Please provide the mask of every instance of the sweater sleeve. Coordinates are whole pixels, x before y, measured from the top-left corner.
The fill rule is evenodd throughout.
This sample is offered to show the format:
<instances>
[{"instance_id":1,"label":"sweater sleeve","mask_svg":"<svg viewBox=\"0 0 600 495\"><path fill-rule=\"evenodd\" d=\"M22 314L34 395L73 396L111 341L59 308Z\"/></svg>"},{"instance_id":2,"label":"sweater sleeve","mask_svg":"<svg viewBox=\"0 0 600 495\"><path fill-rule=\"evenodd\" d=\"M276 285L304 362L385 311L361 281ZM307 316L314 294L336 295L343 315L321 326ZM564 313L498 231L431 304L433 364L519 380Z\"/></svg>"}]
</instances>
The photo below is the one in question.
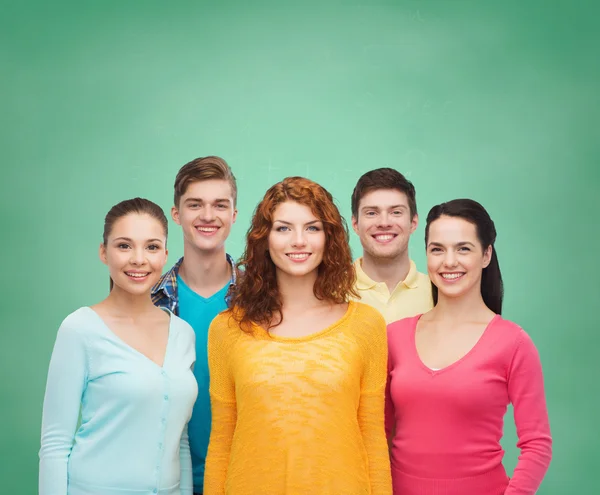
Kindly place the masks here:
<instances>
[{"instance_id":1,"label":"sweater sleeve","mask_svg":"<svg viewBox=\"0 0 600 495\"><path fill-rule=\"evenodd\" d=\"M390 341L390 329L388 325L388 345L387 368L387 374L385 394L385 426L386 436L390 443L395 431L395 410L391 393L391 383L392 359Z\"/></svg>"},{"instance_id":2,"label":"sweater sleeve","mask_svg":"<svg viewBox=\"0 0 600 495\"><path fill-rule=\"evenodd\" d=\"M82 395L86 386L88 373L86 349L83 334L66 319L59 329L50 362L43 407L39 475L39 495L67 495L68 479L68 460L72 449L79 416Z\"/></svg>"},{"instance_id":3,"label":"sweater sleeve","mask_svg":"<svg viewBox=\"0 0 600 495\"><path fill-rule=\"evenodd\" d=\"M232 346L227 337L229 333L228 328L229 313L216 318L210 326L208 334L208 359L210 379L210 394L212 418L211 432L206 461L204 483L204 495L223 495L225 491L225 486L233 436L235 429L237 417L237 411L235 393L235 385L229 367L228 352Z\"/></svg>"},{"instance_id":4,"label":"sweater sleeve","mask_svg":"<svg viewBox=\"0 0 600 495\"><path fill-rule=\"evenodd\" d=\"M385 392L387 376L387 335L385 321L378 313L377 318L370 328L365 329L368 333L368 338L364 338L365 350L365 357L364 368L358 412L358 421L367 453L370 483L372 495L392 495L391 475L388 446L386 440L384 422Z\"/></svg>"},{"instance_id":5,"label":"sweater sleeve","mask_svg":"<svg viewBox=\"0 0 600 495\"><path fill-rule=\"evenodd\" d=\"M529 336L522 330L508 373L508 388L509 398L513 406L518 439L517 446L521 452L512 478L506 490L504 495L534 495L542 481L550 463L552 452L552 443L545 397L542 368L538 352Z\"/></svg>"}]
</instances>

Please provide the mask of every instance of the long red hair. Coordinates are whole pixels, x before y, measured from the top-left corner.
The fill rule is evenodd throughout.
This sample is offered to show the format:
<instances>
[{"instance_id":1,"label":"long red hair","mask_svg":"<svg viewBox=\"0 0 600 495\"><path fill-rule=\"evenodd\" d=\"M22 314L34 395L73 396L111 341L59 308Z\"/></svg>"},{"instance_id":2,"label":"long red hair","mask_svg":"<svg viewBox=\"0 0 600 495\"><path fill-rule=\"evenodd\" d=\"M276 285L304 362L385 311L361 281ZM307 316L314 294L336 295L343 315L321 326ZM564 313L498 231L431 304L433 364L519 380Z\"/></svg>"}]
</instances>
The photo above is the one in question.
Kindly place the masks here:
<instances>
[{"instance_id":1,"label":"long red hair","mask_svg":"<svg viewBox=\"0 0 600 495\"><path fill-rule=\"evenodd\" d=\"M288 177L270 188L256 208L246 238L246 248L238 264L240 276L236 285L231 294L232 315L240 324L243 331L250 332L252 321L261 324L268 328L276 326L282 322L282 302L277 283L275 266L268 253L268 240L273 224L273 214L278 205L287 201L295 201L310 208L312 212L323 224L325 235L325 246L323 259L318 268L318 275L313 288L314 294L318 299L337 304L347 302L350 296L357 297L354 287L356 276L352 262L347 225L336 206L330 193L317 183L302 177Z\"/></svg>"}]
</instances>

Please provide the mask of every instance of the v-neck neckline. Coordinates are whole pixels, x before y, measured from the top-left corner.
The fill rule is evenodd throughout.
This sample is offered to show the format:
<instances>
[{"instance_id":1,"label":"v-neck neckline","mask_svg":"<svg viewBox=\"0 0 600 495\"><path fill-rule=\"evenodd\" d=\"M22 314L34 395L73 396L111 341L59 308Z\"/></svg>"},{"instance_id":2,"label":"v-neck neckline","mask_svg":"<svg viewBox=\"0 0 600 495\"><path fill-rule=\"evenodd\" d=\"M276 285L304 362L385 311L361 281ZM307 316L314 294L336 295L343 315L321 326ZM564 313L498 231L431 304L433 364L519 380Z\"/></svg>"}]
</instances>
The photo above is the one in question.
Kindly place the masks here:
<instances>
[{"instance_id":1,"label":"v-neck neckline","mask_svg":"<svg viewBox=\"0 0 600 495\"><path fill-rule=\"evenodd\" d=\"M101 323L103 327L108 333L112 337L124 346L158 368L164 370L169 352L170 342L171 340L173 315L171 311L165 308L159 308L168 313L169 318L167 342L165 348L161 365L142 352L126 342L122 338L117 335L97 312L88 306L87 309L89 309Z\"/></svg>"},{"instance_id":2,"label":"v-neck neckline","mask_svg":"<svg viewBox=\"0 0 600 495\"><path fill-rule=\"evenodd\" d=\"M427 366L422 360L417 349L416 336L417 327L422 314L415 317L415 321L413 325L411 343L412 341L412 348L416 359L421 367L430 375L439 375L456 367L469 358L483 343L489 333L492 326L502 315L497 314L489 321L484 330L474 345L461 357L452 363L442 368L437 369L433 369Z\"/></svg>"}]
</instances>

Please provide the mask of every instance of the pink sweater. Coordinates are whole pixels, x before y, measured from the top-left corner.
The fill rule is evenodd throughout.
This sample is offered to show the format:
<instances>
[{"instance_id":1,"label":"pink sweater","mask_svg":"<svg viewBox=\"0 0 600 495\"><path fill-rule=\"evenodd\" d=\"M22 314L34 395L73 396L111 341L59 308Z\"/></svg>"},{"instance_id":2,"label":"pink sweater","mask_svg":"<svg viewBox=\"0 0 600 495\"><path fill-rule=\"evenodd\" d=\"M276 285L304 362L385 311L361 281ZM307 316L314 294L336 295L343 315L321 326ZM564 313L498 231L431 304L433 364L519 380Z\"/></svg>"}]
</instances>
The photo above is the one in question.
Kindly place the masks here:
<instances>
[{"instance_id":1,"label":"pink sweater","mask_svg":"<svg viewBox=\"0 0 600 495\"><path fill-rule=\"evenodd\" d=\"M388 434L395 429L391 450L391 460L394 495L534 495L550 464L552 443L545 399L542 369L537 351L529 336L517 325L496 315L474 348L456 363L435 372L424 365L417 354L415 343L415 329L420 315L388 324L389 372L386 393L386 430ZM513 404L518 437L517 445L521 452L513 477L509 479L502 465L503 451L500 442L503 432L503 419L509 403Z\"/></svg>"}]
</instances>

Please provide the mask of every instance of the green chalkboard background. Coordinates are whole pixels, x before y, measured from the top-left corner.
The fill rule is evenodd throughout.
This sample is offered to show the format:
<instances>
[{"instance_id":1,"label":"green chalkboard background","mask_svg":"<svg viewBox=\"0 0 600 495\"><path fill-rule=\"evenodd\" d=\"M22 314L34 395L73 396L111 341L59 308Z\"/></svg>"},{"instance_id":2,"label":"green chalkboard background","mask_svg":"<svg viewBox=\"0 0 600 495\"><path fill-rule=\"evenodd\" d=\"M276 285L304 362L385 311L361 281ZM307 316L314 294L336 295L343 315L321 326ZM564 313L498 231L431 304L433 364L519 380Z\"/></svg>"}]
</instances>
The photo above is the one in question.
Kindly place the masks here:
<instances>
[{"instance_id":1,"label":"green chalkboard background","mask_svg":"<svg viewBox=\"0 0 600 495\"><path fill-rule=\"evenodd\" d=\"M422 219L433 204L459 197L472 197L487 206L499 229L498 252L506 283L505 316L520 323L532 336L542 356L554 439L554 459L539 494L598 494L600 394L598 305L598 205L600 138L598 6L591 2L539 1L359 0L275 2L109 0L44 2L1 2L0 33L2 281L0 354L1 394L0 491L7 494L36 494L40 421L47 366L58 325L69 312L102 299L108 289L106 269L96 258L104 214L114 203L140 194L170 208L174 176L180 165L197 156L216 154L226 157L239 179L239 216L227 250L238 257L252 210L268 186L288 175L305 175L328 187L349 219L349 197L356 180L364 171L381 166L395 166L416 184ZM505 438L507 469L512 470L517 460L515 428L509 413ZM424 270L423 224L411 241L412 256ZM182 242L176 224L171 224L171 263L181 254ZM352 238L353 254L360 255L358 239Z\"/></svg>"}]
</instances>

